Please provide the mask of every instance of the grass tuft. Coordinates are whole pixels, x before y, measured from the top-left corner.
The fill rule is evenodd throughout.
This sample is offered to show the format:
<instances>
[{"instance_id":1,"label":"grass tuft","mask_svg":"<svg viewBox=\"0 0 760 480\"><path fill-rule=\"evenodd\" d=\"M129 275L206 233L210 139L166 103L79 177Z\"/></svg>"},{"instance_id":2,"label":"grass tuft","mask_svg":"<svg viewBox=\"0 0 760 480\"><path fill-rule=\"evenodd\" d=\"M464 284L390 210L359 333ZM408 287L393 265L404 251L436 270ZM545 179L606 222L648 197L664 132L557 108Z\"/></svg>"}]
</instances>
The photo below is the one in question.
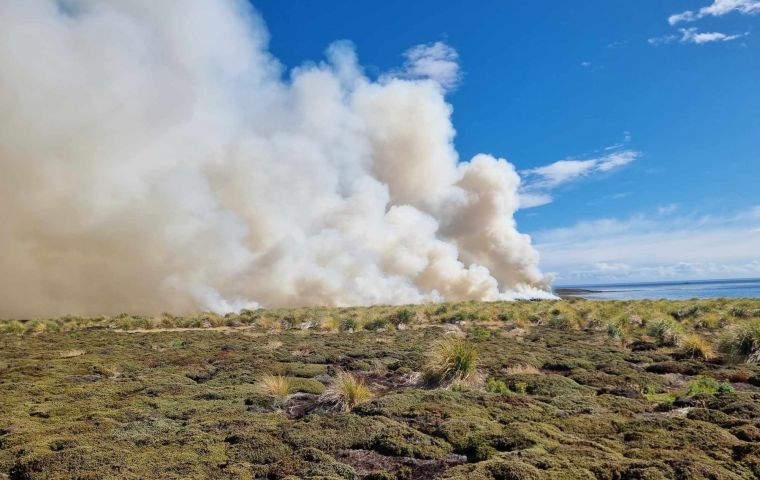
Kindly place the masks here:
<instances>
[{"instance_id":1,"label":"grass tuft","mask_svg":"<svg viewBox=\"0 0 760 480\"><path fill-rule=\"evenodd\" d=\"M755 320L751 322L739 324L734 326L728 330L721 340L719 348L729 361L735 362L744 361L748 363L760 363L760 321Z\"/></svg>"},{"instance_id":2,"label":"grass tuft","mask_svg":"<svg viewBox=\"0 0 760 480\"><path fill-rule=\"evenodd\" d=\"M648 334L656 339L657 343L661 346L677 346L679 343L683 334L683 327L673 319L664 319L656 320L648 324L647 329Z\"/></svg>"},{"instance_id":3,"label":"grass tuft","mask_svg":"<svg viewBox=\"0 0 760 480\"><path fill-rule=\"evenodd\" d=\"M332 383L321 396L321 401L335 405L340 410L346 412L350 411L356 406L370 401L374 396L371 390L365 385L364 380L340 369Z\"/></svg>"},{"instance_id":4,"label":"grass tuft","mask_svg":"<svg viewBox=\"0 0 760 480\"><path fill-rule=\"evenodd\" d=\"M282 375L265 374L258 382L258 389L261 393L279 398L287 397L291 393L292 385L290 379Z\"/></svg>"},{"instance_id":5,"label":"grass tuft","mask_svg":"<svg viewBox=\"0 0 760 480\"><path fill-rule=\"evenodd\" d=\"M477 370L478 364L478 352L474 344L458 338L447 338L435 344L428 355L423 371L423 379L426 383L441 386L464 385L475 385L481 380Z\"/></svg>"},{"instance_id":6,"label":"grass tuft","mask_svg":"<svg viewBox=\"0 0 760 480\"><path fill-rule=\"evenodd\" d=\"M690 334L681 338L679 345L684 356L693 359L710 360L715 357L714 351L710 343L703 337L697 334Z\"/></svg>"}]
</instances>

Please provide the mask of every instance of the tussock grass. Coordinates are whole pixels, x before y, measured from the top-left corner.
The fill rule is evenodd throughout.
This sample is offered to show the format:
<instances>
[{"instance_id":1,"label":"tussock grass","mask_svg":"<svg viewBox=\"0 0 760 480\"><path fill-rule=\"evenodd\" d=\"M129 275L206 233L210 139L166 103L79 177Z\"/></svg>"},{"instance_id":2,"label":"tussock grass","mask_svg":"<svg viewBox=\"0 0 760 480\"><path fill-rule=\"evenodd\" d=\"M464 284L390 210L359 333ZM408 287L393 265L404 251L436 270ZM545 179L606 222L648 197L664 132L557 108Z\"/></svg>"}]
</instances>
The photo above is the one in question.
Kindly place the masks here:
<instances>
[{"instance_id":1,"label":"tussock grass","mask_svg":"<svg viewBox=\"0 0 760 480\"><path fill-rule=\"evenodd\" d=\"M601 302L571 298L564 300L533 302L471 302L394 306L349 307L345 308L313 307L245 310L221 315L207 312L185 315L176 315L166 312L155 316L124 313L113 316L84 317L74 316L46 319L31 319L20 322L12 319L0 320L0 332L31 335L97 329L111 329L131 331L139 329L238 327L243 326L263 332L273 333L293 329L302 329L305 322L327 331L358 332L369 329L391 329L400 325L416 327L444 323L465 324L500 323L525 329L541 326L568 331L583 328L594 330L607 328L610 321L616 324L608 328L612 337L624 340L639 335L646 327L663 319L675 320L686 330L712 330L759 319L760 315L760 302L756 299L712 299L679 301L651 300L624 302L617 301Z\"/></svg>"},{"instance_id":2,"label":"tussock grass","mask_svg":"<svg viewBox=\"0 0 760 480\"><path fill-rule=\"evenodd\" d=\"M328 403L333 405L338 409L345 412L351 411L356 406L367 402L374 398L374 394L365 384L364 380L353 375L343 370L339 370L336 375L333 381L322 395L320 399L323 403Z\"/></svg>"},{"instance_id":3,"label":"tussock grass","mask_svg":"<svg viewBox=\"0 0 760 480\"><path fill-rule=\"evenodd\" d=\"M474 344L468 341L456 338L447 338L436 343L428 355L422 373L425 383L446 387L454 385L474 385L482 381L478 372L478 352Z\"/></svg>"},{"instance_id":4,"label":"tussock grass","mask_svg":"<svg viewBox=\"0 0 760 480\"><path fill-rule=\"evenodd\" d=\"M0 333L17 334L24 333L25 329L23 324L17 320L13 320L0 324Z\"/></svg>"},{"instance_id":5,"label":"tussock grass","mask_svg":"<svg viewBox=\"0 0 760 480\"><path fill-rule=\"evenodd\" d=\"M753 321L732 326L722 337L719 348L729 361L735 362L744 361L748 363L760 363L760 320Z\"/></svg>"},{"instance_id":6,"label":"tussock grass","mask_svg":"<svg viewBox=\"0 0 760 480\"><path fill-rule=\"evenodd\" d=\"M679 343L683 334L684 329L679 323L674 320L667 318L653 321L647 325L647 332L650 336L654 337L658 344L662 346L677 346Z\"/></svg>"},{"instance_id":7,"label":"tussock grass","mask_svg":"<svg viewBox=\"0 0 760 480\"><path fill-rule=\"evenodd\" d=\"M278 398L282 398L286 397L291 393L292 385L290 379L282 375L265 374L259 381L257 385L259 392L271 396Z\"/></svg>"},{"instance_id":8,"label":"tussock grass","mask_svg":"<svg viewBox=\"0 0 760 480\"><path fill-rule=\"evenodd\" d=\"M697 334L690 334L680 338L679 346L684 356L692 359L711 360L716 356L710 343L703 337Z\"/></svg>"}]
</instances>

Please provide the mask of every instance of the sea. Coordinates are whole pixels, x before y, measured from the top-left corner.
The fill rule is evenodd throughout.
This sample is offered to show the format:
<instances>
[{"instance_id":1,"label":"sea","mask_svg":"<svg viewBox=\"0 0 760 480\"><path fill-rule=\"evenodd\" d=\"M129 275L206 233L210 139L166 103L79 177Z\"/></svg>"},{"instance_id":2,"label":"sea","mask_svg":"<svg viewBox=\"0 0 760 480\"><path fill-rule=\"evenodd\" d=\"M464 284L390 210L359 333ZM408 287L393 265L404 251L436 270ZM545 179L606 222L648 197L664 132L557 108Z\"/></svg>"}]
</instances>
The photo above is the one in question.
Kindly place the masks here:
<instances>
[{"instance_id":1,"label":"sea","mask_svg":"<svg viewBox=\"0 0 760 480\"><path fill-rule=\"evenodd\" d=\"M760 298L760 279L731 279L729 280L710 280L676 281L641 283L630 283L560 286L555 286L554 291L557 295L582 297L587 299L610 300L670 299L677 300L700 298Z\"/></svg>"}]
</instances>

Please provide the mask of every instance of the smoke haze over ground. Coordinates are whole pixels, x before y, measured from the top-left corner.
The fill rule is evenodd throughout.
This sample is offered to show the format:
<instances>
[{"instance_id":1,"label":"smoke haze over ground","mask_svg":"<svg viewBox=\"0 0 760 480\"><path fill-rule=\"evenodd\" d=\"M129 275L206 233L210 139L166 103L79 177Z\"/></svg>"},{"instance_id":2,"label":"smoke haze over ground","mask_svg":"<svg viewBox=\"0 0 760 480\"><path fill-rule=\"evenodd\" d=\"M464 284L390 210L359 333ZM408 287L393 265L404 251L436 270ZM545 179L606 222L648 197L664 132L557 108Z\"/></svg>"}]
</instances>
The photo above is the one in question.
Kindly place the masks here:
<instances>
[{"instance_id":1,"label":"smoke haze over ground","mask_svg":"<svg viewBox=\"0 0 760 480\"><path fill-rule=\"evenodd\" d=\"M511 163L484 154L459 164L445 91L458 80L456 52L441 42L409 49L406 64L374 81L364 75L352 46L342 41L329 47L324 62L300 67L287 74L267 50L267 33L263 21L242 1L109 0L5 0L0 3L0 244L0 316L21 316L236 309L245 307L322 304L343 305L546 296L546 283L529 237L518 232L514 221L520 180Z\"/></svg>"}]
</instances>

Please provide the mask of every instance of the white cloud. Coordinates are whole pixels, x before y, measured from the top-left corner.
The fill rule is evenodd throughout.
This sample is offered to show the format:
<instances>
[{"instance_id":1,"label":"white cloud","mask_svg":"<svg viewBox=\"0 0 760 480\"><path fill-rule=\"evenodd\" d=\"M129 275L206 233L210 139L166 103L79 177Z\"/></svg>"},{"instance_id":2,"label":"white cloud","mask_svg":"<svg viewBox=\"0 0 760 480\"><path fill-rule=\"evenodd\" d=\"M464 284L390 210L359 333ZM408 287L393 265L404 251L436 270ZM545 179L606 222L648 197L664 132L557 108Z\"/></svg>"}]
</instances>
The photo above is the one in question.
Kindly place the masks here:
<instances>
[{"instance_id":1,"label":"white cloud","mask_svg":"<svg viewBox=\"0 0 760 480\"><path fill-rule=\"evenodd\" d=\"M519 207L523 209L536 207L548 204L552 202L554 198L550 195L545 193L539 193L521 192L519 196Z\"/></svg>"},{"instance_id":2,"label":"white cloud","mask_svg":"<svg viewBox=\"0 0 760 480\"><path fill-rule=\"evenodd\" d=\"M546 189L553 188L565 183L600 172L607 172L632 162L639 156L638 152L631 150L621 150L596 158L584 160L561 160L545 166L521 171L526 181L526 189Z\"/></svg>"},{"instance_id":3,"label":"white cloud","mask_svg":"<svg viewBox=\"0 0 760 480\"><path fill-rule=\"evenodd\" d=\"M670 203L672 204L663 205L657 208L657 214L662 216L664 215L668 215L673 213L678 209L679 205L675 203Z\"/></svg>"},{"instance_id":4,"label":"white cloud","mask_svg":"<svg viewBox=\"0 0 760 480\"><path fill-rule=\"evenodd\" d=\"M743 14L751 15L760 13L760 0L714 0L712 4L706 7L701 8L698 12L688 10L681 13L671 15L668 20L671 26L683 22L689 22L698 20L706 16L713 16L717 17L725 15L732 12L737 12Z\"/></svg>"},{"instance_id":5,"label":"white cloud","mask_svg":"<svg viewBox=\"0 0 760 480\"><path fill-rule=\"evenodd\" d=\"M448 91L458 85L460 78L460 74L457 51L449 45L439 41L431 44L422 44L411 48L404 53L406 60L403 71L396 75L408 79L429 79L435 82Z\"/></svg>"},{"instance_id":6,"label":"white cloud","mask_svg":"<svg viewBox=\"0 0 760 480\"><path fill-rule=\"evenodd\" d=\"M750 34L747 32L736 34L728 34L720 32L699 32L696 27L678 29L682 36L672 35L668 35L647 39L651 45L669 44L677 41L683 44L702 44L714 42L724 42L731 41Z\"/></svg>"},{"instance_id":7,"label":"white cloud","mask_svg":"<svg viewBox=\"0 0 760 480\"><path fill-rule=\"evenodd\" d=\"M631 192L620 192L609 196L608 198L615 199L620 199L628 197L631 195Z\"/></svg>"},{"instance_id":8,"label":"white cloud","mask_svg":"<svg viewBox=\"0 0 760 480\"><path fill-rule=\"evenodd\" d=\"M554 201L550 191L564 184L597 174L608 172L632 162L641 154L633 150L619 150L623 145L617 145L604 150L612 152L599 157L583 160L566 159L555 162L551 164L521 171L523 183L520 193L520 208L525 209L545 205Z\"/></svg>"},{"instance_id":9,"label":"white cloud","mask_svg":"<svg viewBox=\"0 0 760 480\"><path fill-rule=\"evenodd\" d=\"M734 40L743 36L748 35L748 33L736 34L731 35L719 32L699 32L697 28L691 27L693 28L679 29L682 34L680 41L682 43L688 43L701 44L718 41L724 42Z\"/></svg>"},{"instance_id":10,"label":"white cloud","mask_svg":"<svg viewBox=\"0 0 760 480\"><path fill-rule=\"evenodd\" d=\"M757 275L760 271L760 242L757 235L760 230L760 208L756 207L730 216L718 216L670 215L675 209L658 209L657 215L638 215L625 220L612 218L581 222L569 227L538 232L533 234L544 270L555 272L561 283L590 281L647 280L681 278L731 277Z\"/></svg>"},{"instance_id":11,"label":"white cloud","mask_svg":"<svg viewBox=\"0 0 760 480\"><path fill-rule=\"evenodd\" d=\"M668 44L672 43L679 38L675 35L665 35L665 36L649 38L648 41L649 44L654 45Z\"/></svg>"},{"instance_id":12,"label":"white cloud","mask_svg":"<svg viewBox=\"0 0 760 480\"><path fill-rule=\"evenodd\" d=\"M583 62L582 61L580 65L583 67L591 67L593 63L586 61Z\"/></svg>"},{"instance_id":13,"label":"white cloud","mask_svg":"<svg viewBox=\"0 0 760 480\"><path fill-rule=\"evenodd\" d=\"M591 266L598 271L603 272L627 272L631 271L632 267L630 265L623 263L597 262Z\"/></svg>"}]
</instances>

